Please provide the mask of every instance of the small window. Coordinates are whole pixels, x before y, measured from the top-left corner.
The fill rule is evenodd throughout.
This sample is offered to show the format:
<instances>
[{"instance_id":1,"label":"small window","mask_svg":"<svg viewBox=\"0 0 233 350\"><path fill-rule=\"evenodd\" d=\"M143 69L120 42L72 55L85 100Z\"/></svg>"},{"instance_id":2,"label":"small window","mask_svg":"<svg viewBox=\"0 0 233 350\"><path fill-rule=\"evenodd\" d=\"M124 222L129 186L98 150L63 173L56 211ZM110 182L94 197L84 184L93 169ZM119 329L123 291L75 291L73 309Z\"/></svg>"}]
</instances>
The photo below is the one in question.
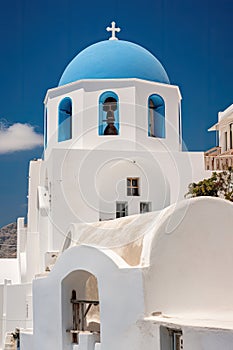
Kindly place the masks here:
<instances>
[{"instance_id":1,"label":"small window","mask_svg":"<svg viewBox=\"0 0 233 350\"><path fill-rule=\"evenodd\" d=\"M116 205L116 218L120 218L123 217L128 216L128 203L126 202L117 202Z\"/></svg>"},{"instance_id":2,"label":"small window","mask_svg":"<svg viewBox=\"0 0 233 350\"><path fill-rule=\"evenodd\" d=\"M140 212L141 214L146 213L151 211L151 202L141 202L140 205Z\"/></svg>"},{"instance_id":3,"label":"small window","mask_svg":"<svg viewBox=\"0 0 233 350\"><path fill-rule=\"evenodd\" d=\"M149 97L148 102L148 136L153 137L161 138L165 138L165 105L164 101L162 97L156 94L154 94Z\"/></svg>"},{"instance_id":4,"label":"small window","mask_svg":"<svg viewBox=\"0 0 233 350\"><path fill-rule=\"evenodd\" d=\"M161 346L161 350L183 350L184 348L183 343L183 339L182 330L178 329L173 329L162 326L160 328L160 336Z\"/></svg>"},{"instance_id":5,"label":"small window","mask_svg":"<svg viewBox=\"0 0 233 350\"><path fill-rule=\"evenodd\" d=\"M72 137L72 102L70 98L66 97L61 101L59 105L58 126L58 140L59 142L71 139Z\"/></svg>"},{"instance_id":6,"label":"small window","mask_svg":"<svg viewBox=\"0 0 233 350\"><path fill-rule=\"evenodd\" d=\"M119 115L118 96L113 92L109 91L104 93L100 96L99 103L99 135L111 136L118 135L119 133Z\"/></svg>"},{"instance_id":7,"label":"small window","mask_svg":"<svg viewBox=\"0 0 233 350\"><path fill-rule=\"evenodd\" d=\"M139 196L139 178L127 178L127 196Z\"/></svg>"},{"instance_id":8,"label":"small window","mask_svg":"<svg viewBox=\"0 0 233 350\"><path fill-rule=\"evenodd\" d=\"M171 331L171 336L173 345L173 349L176 350L183 350L183 346L182 331L178 330L171 330L170 333Z\"/></svg>"}]
</instances>

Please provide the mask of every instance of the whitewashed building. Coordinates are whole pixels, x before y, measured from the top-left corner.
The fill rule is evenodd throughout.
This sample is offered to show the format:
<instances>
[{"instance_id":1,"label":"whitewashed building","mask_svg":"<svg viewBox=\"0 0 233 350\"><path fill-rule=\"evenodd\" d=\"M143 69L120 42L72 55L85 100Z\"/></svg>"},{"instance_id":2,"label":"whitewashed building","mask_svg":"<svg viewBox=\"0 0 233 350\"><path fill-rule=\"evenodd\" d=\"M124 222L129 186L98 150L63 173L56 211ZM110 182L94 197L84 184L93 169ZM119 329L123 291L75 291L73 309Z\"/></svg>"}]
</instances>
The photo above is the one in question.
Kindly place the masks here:
<instances>
[{"instance_id":1,"label":"whitewashed building","mask_svg":"<svg viewBox=\"0 0 233 350\"><path fill-rule=\"evenodd\" d=\"M10 336L5 338L6 333L20 327L20 349L25 350L126 350L232 349L233 333L233 283L230 276L233 265L232 242L232 204L221 199L205 198L183 200L189 183L209 176L210 172L205 170L203 152L183 152L181 146L181 95L178 87L171 84L166 72L160 62L148 51L136 44L116 39L118 29L113 21L111 29L112 38L90 46L75 57L64 71L58 87L48 90L45 99L45 147L43 160L31 161L29 171L28 214L26 226L23 218L18 218L18 248L16 261L0 261L0 290L1 336L3 349L13 349Z\"/></svg>"},{"instance_id":2,"label":"whitewashed building","mask_svg":"<svg viewBox=\"0 0 233 350\"><path fill-rule=\"evenodd\" d=\"M218 146L212 148L205 153L205 166L207 170L226 170L230 167L233 168L233 105L232 105L222 112L218 112L218 122L211 127L209 131L216 131L216 142Z\"/></svg>"}]
</instances>

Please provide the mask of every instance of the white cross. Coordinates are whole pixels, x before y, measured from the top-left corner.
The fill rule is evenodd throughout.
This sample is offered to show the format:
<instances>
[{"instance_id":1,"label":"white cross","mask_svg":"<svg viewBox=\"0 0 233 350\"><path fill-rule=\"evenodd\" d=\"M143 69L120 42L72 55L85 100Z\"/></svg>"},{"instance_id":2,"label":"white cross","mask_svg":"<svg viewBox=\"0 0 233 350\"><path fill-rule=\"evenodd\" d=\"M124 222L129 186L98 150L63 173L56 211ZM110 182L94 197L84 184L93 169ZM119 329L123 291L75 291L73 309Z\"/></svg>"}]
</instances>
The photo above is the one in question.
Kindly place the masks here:
<instances>
[{"instance_id":1,"label":"white cross","mask_svg":"<svg viewBox=\"0 0 233 350\"><path fill-rule=\"evenodd\" d=\"M107 27L106 29L109 33L111 30L112 34L112 36L108 39L111 40L118 40L118 38L116 36L116 32L120 32L121 29L120 28L116 28L116 24L114 21L111 23L112 27Z\"/></svg>"}]
</instances>

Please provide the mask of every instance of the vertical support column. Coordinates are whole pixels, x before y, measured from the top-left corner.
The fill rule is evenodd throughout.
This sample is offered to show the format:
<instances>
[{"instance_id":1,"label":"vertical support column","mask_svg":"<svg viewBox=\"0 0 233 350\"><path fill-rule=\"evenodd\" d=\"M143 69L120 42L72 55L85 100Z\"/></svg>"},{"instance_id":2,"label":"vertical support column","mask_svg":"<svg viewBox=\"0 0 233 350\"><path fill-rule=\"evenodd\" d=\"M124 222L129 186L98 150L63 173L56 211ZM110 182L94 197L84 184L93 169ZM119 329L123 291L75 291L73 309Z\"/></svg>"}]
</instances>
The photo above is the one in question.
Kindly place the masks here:
<instances>
[{"instance_id":1,"label":"vertical support column","mask_svg":"<svg viewBox=\"0 0 233 350\"><path fill-rule=\"evenodd\" d=\"M85 324L83 323L85 323L84 310L84 304L85 303L81 302L81 329L83 332L85 328Z\"/></svg>"}]
</instances>

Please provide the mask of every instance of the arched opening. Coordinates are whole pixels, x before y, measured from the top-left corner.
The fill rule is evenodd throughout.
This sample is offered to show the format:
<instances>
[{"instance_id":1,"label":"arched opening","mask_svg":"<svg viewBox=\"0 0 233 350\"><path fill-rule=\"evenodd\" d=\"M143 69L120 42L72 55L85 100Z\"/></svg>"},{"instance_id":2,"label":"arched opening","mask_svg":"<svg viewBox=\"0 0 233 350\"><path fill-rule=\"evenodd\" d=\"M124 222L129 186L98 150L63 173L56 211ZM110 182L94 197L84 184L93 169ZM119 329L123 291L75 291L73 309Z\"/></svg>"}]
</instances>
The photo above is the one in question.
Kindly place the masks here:
<instances>
[{"instance_id":1,"label":"arched opening","mask_svg":"<svg viewBox=\"0 0 233 350\"><path fill-rule=\"evenodd\" d=\"M108 135L110 136L119 135L119 115L118 96L113 92L105 92L100 96L99 103L99 135Z\"/></svg>"},{"instance_id":2,"label":"arched opening","mask_svg":"<svg viewBox=\"0 0 233 350\"><path fill-rule=\"evenodd\" d=\"M165 104L164 100L161 96L157 94L154 94L149 97L148 102L148 136L153 137L161 138L165 138L165 132L166 134L165 127Z\"/></svg>"},{"instance_id":3,"label":"arched opening","mask_svg":"<svg viewBox=\"0 0 233 350\"><path fill-rule=\"evenodd\" d=\"M58 110L58 140L59 142L71 139L72 137L72 102L70 98L66 97L60 102Z\"/></svg>"},{"instance_id":4,"label":"arched opening","mask_svg":"<svg viewBox=\"0 0 233 350\"><path fill-rule=\"evenodd\" d=\"M62 322L64 338L63 339L63 349L70 349L70 343L79 344L79 336L84 333L95 339L94 342L100 342L100 317L99 296L97 278L92 274L83 270L78 270L70 273L62 282Z\"/></svg>"}]
</instances>

